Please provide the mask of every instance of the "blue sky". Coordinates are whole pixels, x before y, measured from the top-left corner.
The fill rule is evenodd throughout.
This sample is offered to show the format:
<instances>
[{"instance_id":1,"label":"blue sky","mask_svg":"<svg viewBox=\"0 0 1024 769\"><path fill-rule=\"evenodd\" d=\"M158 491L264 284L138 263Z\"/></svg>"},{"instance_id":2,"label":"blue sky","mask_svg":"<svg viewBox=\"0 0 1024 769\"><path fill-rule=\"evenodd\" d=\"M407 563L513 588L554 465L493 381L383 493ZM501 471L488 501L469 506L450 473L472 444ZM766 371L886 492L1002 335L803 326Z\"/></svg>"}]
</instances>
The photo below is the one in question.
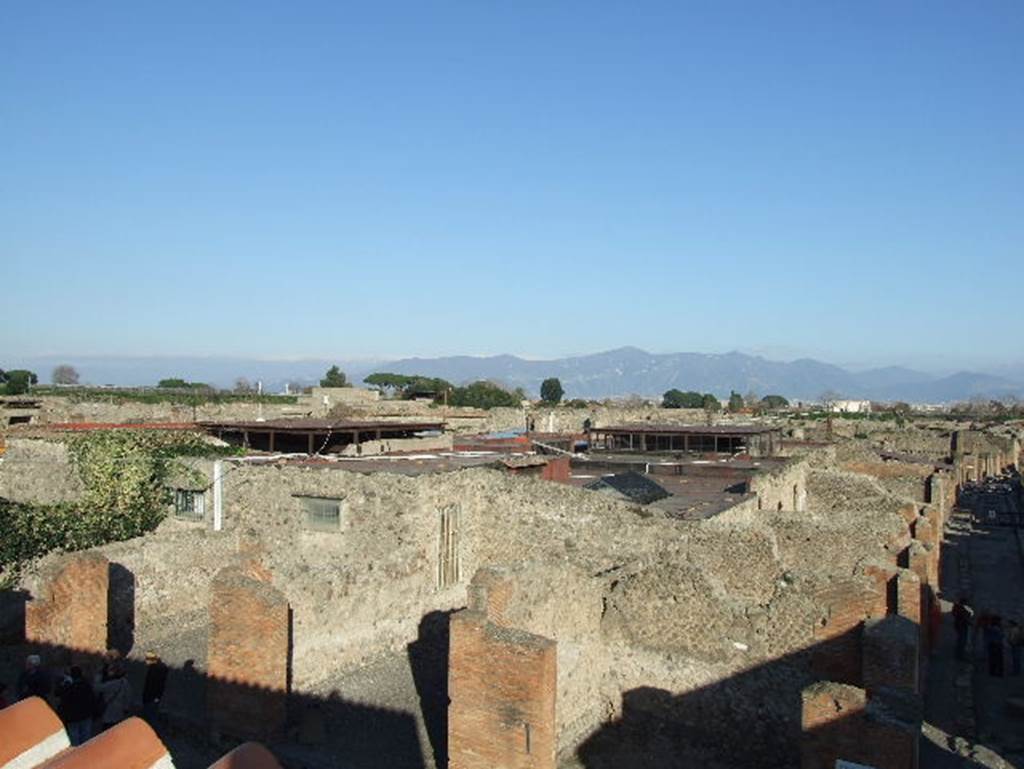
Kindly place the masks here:
<instances>
[{"instance_id":1,"label":"blue sky","mask_svg":"<svg viewBox=\"0 0 1024 769\"><path fill-rule=\"evenodd\" d=\"M656 352L758 350L786 357L808 354L839 363L903 362L948 368L1024 358L1019 333L1003 336L1019 313L1024 211L1024 3L1004 2L408 3L4 3L0 9L0 260L5 311L0 326L0 357L39 354L218 354L280 358L512 353L546 357L633 344Z\"/></svg>"}]
</instances>

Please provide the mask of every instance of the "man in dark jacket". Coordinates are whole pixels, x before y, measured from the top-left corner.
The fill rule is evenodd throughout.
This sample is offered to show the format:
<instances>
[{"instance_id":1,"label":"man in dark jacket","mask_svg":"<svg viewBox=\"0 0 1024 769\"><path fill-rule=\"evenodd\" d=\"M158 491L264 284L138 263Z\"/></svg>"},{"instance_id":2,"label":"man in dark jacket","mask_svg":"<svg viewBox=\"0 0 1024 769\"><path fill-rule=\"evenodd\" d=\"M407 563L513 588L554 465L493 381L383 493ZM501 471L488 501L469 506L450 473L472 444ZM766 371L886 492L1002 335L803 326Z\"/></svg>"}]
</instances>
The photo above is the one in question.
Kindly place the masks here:
<instances>
[{"instance_id":1,"label":"man in dark jacket","mask_svg":"<svg viewBox=\"0 0 1024 769\"><path fill-rule=\"evenodd\" d=\"M57 696L59 701L58 712L65 724L71 745L78 746L90 739L92 735L92 723L96 700L92 687L84 677L82 669L78 666L71 666L68 675L57 689Z\"/></svg>"},{"instance_id":2,"label":"man in dark jacket","mask_svg":"<svg viewBox=\"0 0 1024 769\"><path fill-rule=\"evenodd\" d=\"M147 667L142 696L143 710L143 716L147 722L154 726L159 713L159 704L164 695L168 673L168 667L154 651L146 652L145 658Z\"/></svg>"}]
</instances>

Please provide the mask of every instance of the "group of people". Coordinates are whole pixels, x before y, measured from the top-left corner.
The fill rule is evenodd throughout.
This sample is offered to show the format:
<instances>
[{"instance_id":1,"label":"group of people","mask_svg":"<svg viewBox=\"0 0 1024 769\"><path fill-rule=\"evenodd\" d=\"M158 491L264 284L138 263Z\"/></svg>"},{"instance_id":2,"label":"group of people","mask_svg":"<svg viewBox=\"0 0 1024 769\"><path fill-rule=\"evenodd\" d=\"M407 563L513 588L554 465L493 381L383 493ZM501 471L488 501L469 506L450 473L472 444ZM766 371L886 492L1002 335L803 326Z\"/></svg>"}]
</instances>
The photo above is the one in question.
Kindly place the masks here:
<instances>
[{"instance_id":1,"label":"group of people","mask_svg":"<svg viewBox=\"0 0 1024 769\"><path fill-rule=\"evenodd\" d=\"M125 719L136 710L136 702L132 685L128 678L126 662L118 650L109 650L103 657L100 667L90 679L80 665L70 665L56 676L44 666L39 654L27 655L24 668L18 679L16 700L35 696L40 697L53 706L65 725L72 746L81 745L99 731L105 730ZM154 726L166 685L168 669L155 652L148 652L146 656L146 673L141 700L143 717ZM0 707L6 706L6 688L0 685Z\"/></svg>"},{"instance_id":2,"label":"group of people","mask_svg":"<svg viewBox=\"0 0 1024 769\"><path fill-rule=\"evenodd\" d=\"M1009 649L1011 664L1011 675L1016 676L1021 674L1022 660L1024 653L1024 627L1014 619L1009 619L1004 623L1004 618L994 612L982 611L975 613L969 605L965 597L961 597L953 606L952 612L956 637L955 655L958 660L966 660L968 639L976 649L980 642L983 646L988 665L989 676L1000 677L1004 675L1005 649Z\"/></svg>"}]
</instances>

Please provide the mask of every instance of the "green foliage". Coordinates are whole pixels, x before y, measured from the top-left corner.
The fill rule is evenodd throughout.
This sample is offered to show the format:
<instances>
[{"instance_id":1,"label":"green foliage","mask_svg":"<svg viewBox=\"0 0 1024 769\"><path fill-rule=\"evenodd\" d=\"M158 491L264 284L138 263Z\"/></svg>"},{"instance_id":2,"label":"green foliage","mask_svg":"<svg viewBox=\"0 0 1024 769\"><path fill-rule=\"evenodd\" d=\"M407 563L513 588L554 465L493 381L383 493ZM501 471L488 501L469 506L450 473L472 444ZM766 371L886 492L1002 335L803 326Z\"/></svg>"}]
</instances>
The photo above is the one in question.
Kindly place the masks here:
<instances>
[{"instance_id":1,"label":"green foliage","mask_svg":"<svg viewBox=\"0 0 1024 769\"><path fill-rule=\"evenodd\" d=\"M541 398L545 403L552 404L556 404L560 402L564 394L564 390L560 381L558 378L552 377L544 380L541 385L540 392Z\"/></svg>"},{"instance_id":2,"label":"green foliage","mask_svg":"<svg viewBox=\"0 0 1024 769\"><path fill-rule=\"evenodd\" d=\"M694 409L703 407L704 397L700 393L693 391L688 391L684 392L674 388L664 393L662 404L662 408L692 408Z\"/></svg>"},{"instance_id":3,"label":"green foliage","mask_svg":"<svg viewBox=\"0 0 1024 769\"><path fill-rule=\"evenodd\" d=\"M157 387L163 389L176 389L183 390L187 389L200 390L210 390L214 389L209 384L198 382L191 382L178 378L163 379L158 382Z\"/></svg>"},{"instance_id":4,"label":"green foliage","mask_svg":"<svg viewBox=\"0 0 1024 769\"><path fill-rule=\"evenodd\" d=\"M407 400L419 397L433 397L435 401L443 401L444 394L454 389L450 382L440 378L433 378L416 375L406 375L383 372L378 372L365 377L363 381L383 391L389 391L396 394L401 398Z\"/></svg>"},{"instance_id":5,"label":"green foliage","mask_svg":"<svg viewBox=\"0 0 1024 769\"><path fill-rule=\"evenodd\" d=\"M56 549L75 550L139 536L153 529L163 518L170 499L168 485L172 475L179 477L192 474L178 459L182 457L222 454L227 452L207 444L198 434L158 431L110 430L69 436L67 443L72 462L84 485L82 497L74 503L47 506L19 504L0 499L0 567L0 571L8 575L16 573L23 562Z\"/></svg>"},{"instance_id":6,"label":"green foliage","mask_svg":"<svg viewBox=\"0 0 1024 769\"><path fill-rule=\"evenodd\" d=\"M345 374L336 364L329 368L324 377L320 382L320 387L346 387L350 386Z\"/></svg>"},{"instance_id":7,"label":"green foliage","mask_svg":"<svg viewBox=\"0 0 1024 769\"><path fill-rule=\"evenodd\" d=\"M56 395L67 398L74 402L103 402L118 403L133 402L150 404L165 403L184 405L200 405L208 403L253 402L291 404L297 403L297 397L292 395L259 395L255 393L230 392L211 390L169 390L153 389L69 387L55 388L42 386L33 388L33 395Z\"/></svg>"},{"instance_id":8,"label":"green foliage","mask_svg":"<svg viewBox=\"0 0 1024 769\"><path fill-rule=\"evenodd\" d=\"M563 403L564 407L575 409L588 409L593 405L592 402L582 399L571 399Z\"/></svg>"},{"instance_id":9,"label":"green foliage","mask_svg":"<svg viewBox=\"0 0 1024 769\"><path fill-rule=\"evenodd\" d=\"M456 406L466 406L487 409L497 407L518 407L525 396L520 389L511 392L493 383L486 381L477 381L465 387L454 388L449 399L450 404Z\"/></svg>"},{"instance_id":10,"label":"green foliage","mask_svg":"<svg viewBox=\"0 0 1024 769\"><path fill-rule=\"evenodd\" d=\"M721 410L721 403L713 394L705 393L702 397L702 406L705 411L717 411Z\"/></svg>"},{"instance_id":11,"label":"green foliage","mask_svg":"<svg viewBox=\"0 0 1024 769\"><path fill-rule=\"evenodd\" d=\"M728 410L734 413L740 411L744 406L744 400L742 396L735 391L731 391L728 403Z\"/></svg>"},{"instance_id":12,"label":"green foliage","mask_svg":"<svg viewBox=\"0 0 1024 769\"><path fill-rule=\"evenodd\" d=\"M789 402L785 397L778 395L766 395L760 402L761 406L766 410L775 410L789 406Z\"/></svg>"},{"instance_id":13,"label":"green foliage","mask_svg":"<svg viewBox=\"0 0 1024 769\"><path fill-rule=\"evenodd\" d=\"M5 392L9 395L20 395L28 392L30 386L38 383L38 378L36 374L28 370L23 370L17 369L5 372Z\"/></svg>"}]
</instances>

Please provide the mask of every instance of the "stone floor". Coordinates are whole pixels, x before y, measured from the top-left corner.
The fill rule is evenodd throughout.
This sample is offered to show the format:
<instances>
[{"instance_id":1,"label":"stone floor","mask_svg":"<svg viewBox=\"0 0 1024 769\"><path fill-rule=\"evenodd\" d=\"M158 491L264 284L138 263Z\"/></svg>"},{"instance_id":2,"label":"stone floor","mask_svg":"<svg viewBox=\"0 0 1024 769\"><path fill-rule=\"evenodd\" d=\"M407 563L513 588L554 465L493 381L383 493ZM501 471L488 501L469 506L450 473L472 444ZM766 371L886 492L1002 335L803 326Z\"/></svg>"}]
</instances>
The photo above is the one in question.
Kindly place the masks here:
<instances>
[{"instance_id":1,"label":"stone floor","mask_svg":"<svg viewBox=\"0 0 1024 769\"><path fill-rule=\"evenodd\" d=\"M1010 677L1009 654L1006 659L1006 676L999 678L989 677L982 644L971 645L968 662L959 662L953 657L955 638L950 611L953 602L961 595L968 596L975 609L995 612L1006 618L1024 616L1024 540L1016 529L977 526L966 516L959 516L950 522L945 533L940 595L944 612L941 638L928 663L924 736L920 766L932 769L952 769L961 767L1024 768L1024 717L1012 713L1006 706L1006 698L1024 696L1024 676Z\"/></svg>"}]
</instances>

